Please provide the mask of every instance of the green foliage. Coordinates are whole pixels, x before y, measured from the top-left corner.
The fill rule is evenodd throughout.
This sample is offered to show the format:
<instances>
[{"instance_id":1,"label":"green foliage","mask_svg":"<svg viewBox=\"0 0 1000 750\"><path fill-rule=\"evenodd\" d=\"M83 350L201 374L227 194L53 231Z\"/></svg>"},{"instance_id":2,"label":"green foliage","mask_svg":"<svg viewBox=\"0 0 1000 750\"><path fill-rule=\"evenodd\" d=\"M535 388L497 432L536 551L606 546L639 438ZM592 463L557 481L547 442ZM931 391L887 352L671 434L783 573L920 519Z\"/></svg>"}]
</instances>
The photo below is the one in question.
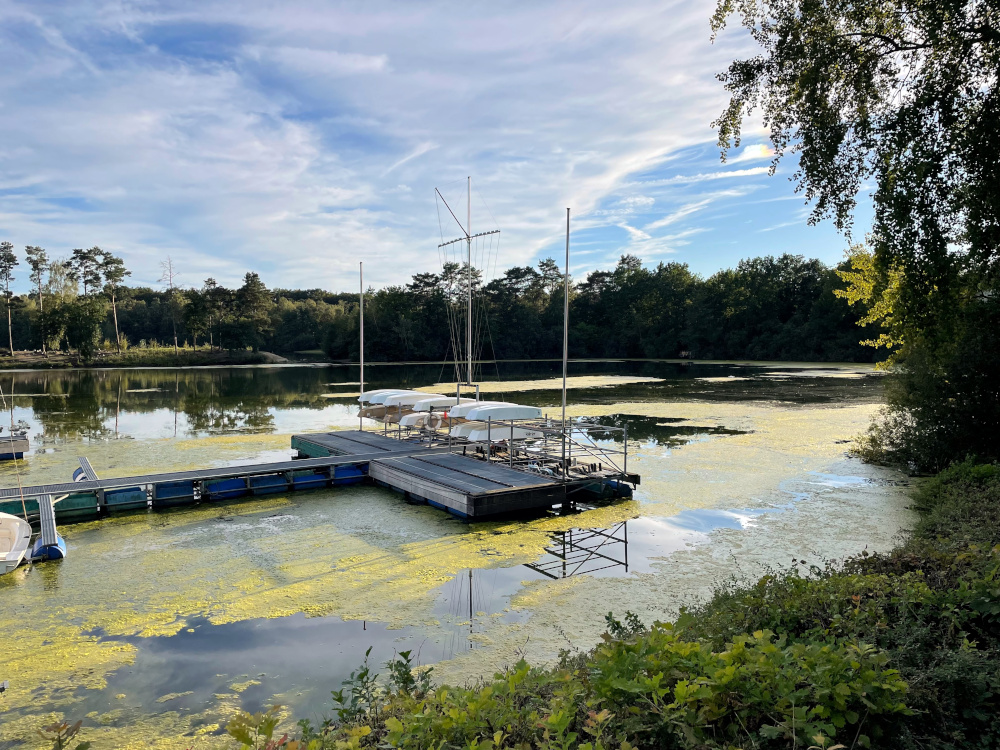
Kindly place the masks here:
<instances>
[{"instance_id":1,"label":"green foliage","mask_svg":"<svg viewBox=\"0 0 1000 750\"><path fill-rule=\"evenodd\" d=\"M613 271L597 271L571 286L570 355L576 357L676 357L684 353L700 358L871 361L874 355L859 345L855 324L865 312L832 295L840 281L835 270L797 255L752 259L702 280L683 264L669 263L646 268L635 256L624 256ZM332 294L321 290L268 290L258 275L248 274L240 288L228 289L209 278L200 289L180 290L171 280L177 273L167 261L163 290L123 287L128 273L119 258L98 247L80 251L70 262L48 262L42 250L30 275L36 291L12 308L14 348L67 347L68 309L55 309L76 299L80 281L86 280L86 297L101 289L111 304L96 340L173 342L175 326L179 345L204 343L233 352L257 348L284 353L321 350L334 360L358 360L358 294ZM513 267L485 285L477 279L477 318L481 320L482 356L505 359L555 357L561 353L563 290L561 270L548 258L537 267ZM465 269L453 264L436 273L418 273L409 284L370 291L366 300L366 358L378 361L437 361L454 356L447 306L463 300Z\"/></svg>"},{"instance_id":2,"label":"green foliage","mask_svg":"<svg viewBox=\"0 0 1000 750\"><path fill-rule=\"evenodd\" d=\"M874 223L868 238L872 254L853 257L844 297L867 308L861 323L880 323L882 332L870 342L897 349L893 359L897 367L886 410L860 444L864 458L905 465L922 472L938 471L970 454L992 460L1000 458L1000 188L993 165L1000 161L996 124L1000 108L996 71L1000 65L998 2L953 3L930 0L833 0L824 3L799 0L719 0L712 26L717 33L735 13L760 47L760 54L733 62L720 77L732 97L716 124L724 151L739 144L743 119L759 109L779 159L791 151L798 154L797 186L814 204L813 221L832 215L839 228L849 230L857 193L866 182L874 182Z\"/></svg>"},{"instance_id":3,"label":"green foliage","mask_svg":"<svg viewBox=\"0 0 1000 750\"><path fill-rule=\"evenodd\" d=\"M779 747L841 737L867 747L870 737L879 738L908 712L902 701L906 686L877 649L858 643L791 643L767 631L738 637L719 652L707 644L683 640L670 624L655 624L651 630L620 639L609 634L579 669L538 670L523 661L474 688L439 687L423 695L403 690L385 695L380 710L343 713L340 725L318 734L304 727L329 748L356 736L360 726L370 730L362 736L400 748L455 747L498 748L608 748L659 747L682 748ZM351 678L359 684L364 668Z\"/></svg>"},{"instance_id":4,"label":"green foliage","mask_svg":"<svg viewBox=\"0 0 1000 750\"><path fill-rule=\"evenodd\" d=\"M287 750L297 750L300 743L296 741L290 741L287 734L275 739L274 734L280 720L280 706L276 705L266 711L253 714L241 711L236 714L228 723L226 727L227 733L239 742L241 747L250 750L278 750L283 747Z\"/></svg>"},{"instance_id":5,"label":"green foliage","mask_svg":"<svg viewBox=\"0 0 1000 750\"><path fill-rule=\"evenodd\" d=\"M101 271L101 266L103 251L99 246L86 249L73 249L71 257L67 264L69 271L69 278L75 282L82 284L83 288L83 295L86 296L97 291L100 287L102 282Z\"/></svg>"},{"instance_id":6,"label":"green foliage","mask_svg":"<svg viewBox=\"0 0 1000 750\"><path fill-rule=\"evenodd\" d=\"M72 725L67 722L54 723L38 731L39 736L47 743L51 743L53 750L89 750L91 742L80 742L74 745L72 744L74 739L79 733L82 726L82 721L78 721Z\"/></svg>"},{"instance_id":7,"label":"green foliage","mask_svg":"<svg viewBox=\"0 0 1000 750\"><path fill-rule=\"evenodd\" d=\"M352 671L348 678L343 681L341 689L332 691L335 712L339 721L343 723L356 721L359 717L371 713L373 720L377 722L382 692L377 682L379 675L371 670L368 661L372 648L368 647L362 665L356 670Z\"/></svg>"},{"instance_id":8,"label":"green foliage","mask_svg":"<svg viewBox=\"0 0 1000 750\"><path fill-rule=\"evenodd\" d=\"M608 634L613 638L620 639L626 639L637 635L647 630L637 615L628 610L625 615L625 619L624 623L615 618L612 612L607 613L605 619Z\"/></svg>"},{"instance_id":9,"label":"green foliage","mask_svg":"<svg viewBox=\"0 0 1000 750\"><path fill-rule=\"evenodd\" d=\"M730 582L703 606L684 612L676 625L685 637L717 645L753 629L769 629L805 642L862 640L883 650L909 686L907 703L916 713L901 723L895 743L884 742L885 747L993 747L1000 744L1000 467L966 461L921 484L914 497L922 516L912 539L887 555L862 555L803 577L794 569L774 572L753 583Z\"/></svg>"},{"instance_id":10,"label":"green foliage","mask_svg":"<svg viewBox=\"0 0 1000 750\"><path fill-rule=\"evenodd\" d=\"M87 359L93 356L102 337L100 329L108 314L108 303L99 296L88 295L57 304L56 309L52 311L51 316L65 332L67 344L78 351L81 357Z\"/></svg>"},{"instance_id":11,"label":"green foliage","mask_svg":"<svg viewBox=\"0 0 1000 750\"><path fill-rule=\"evenodd\" d=\"M414 674L415 670L411 651L402 651L384 665L389 671L389 684L390 690L407 695L422 695L430 691L433 668L424 669Z\"/></svg>"}]
</instances>

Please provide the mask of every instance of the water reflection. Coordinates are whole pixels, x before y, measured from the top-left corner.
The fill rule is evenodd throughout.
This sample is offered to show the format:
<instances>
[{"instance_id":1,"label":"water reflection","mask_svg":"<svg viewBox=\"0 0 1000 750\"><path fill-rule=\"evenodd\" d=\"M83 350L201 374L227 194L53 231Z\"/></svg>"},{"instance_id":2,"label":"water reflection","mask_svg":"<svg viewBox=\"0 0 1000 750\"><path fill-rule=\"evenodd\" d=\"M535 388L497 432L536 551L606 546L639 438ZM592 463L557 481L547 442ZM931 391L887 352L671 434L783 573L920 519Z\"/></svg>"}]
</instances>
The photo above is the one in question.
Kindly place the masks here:
<instances>
[{"instance_id":1,"label":"water reflection","mask_svg":"<svg viewBox=\"0 0 1000 750\"><path fill-rule=\"evenodd\" d=\"M148 438L271 432L286 429L289 417L308 413L347 416L358 377L357 367L345 365L306 366L18 371L4 375L0 385L13 406L16 418L26 418L43 442L58 443L74 440L105 440L123 437ZM573 390L573 403L601 403L695 399L771 399L806 402L840 399L846 382L825 371L822 376L771 378L767 366L702 365L665 362L609 361L584 361L570 363L571 376L600 374L656 377L657 381ZM366 379L370 387L413 387L431 385L447 374L440 365L382 365L370 366ZM670 426L668 421L621 414L608 423L620 426L627 422L634 438L682 442L698 430L691 426ZM510 380L544 378L554 375L558 362L502 362L484 366L484 380ZM551 406L559 402L558 392L541 390L498 395L534 405ZM878 377L865 377L850 383L853 398L880 396ZM738 371L740 378L722 377Z\"/></svg>"},{"instance_id":2,"label":"water reflection","mask_svg":"<svg viewBox=\"0 0 1000 750\"><path fill-rule=\"evenodd\" d=\"M545 556L537 562L524 566L551 579L557 579L621 567L623 574L629 571L627 520L607 529L571 529L567 531L554 532L551 536L552 541L545 549Z\"/></svg>"},{"instance_id":3,"label":"water reflection","mask_svg":"<svg viewBox=\"0 0 1000 750\"><path fill-rule=\"evenodd\" d=\"M649 442L656 445L677 446L687 443L702 435L740 435L748 432L712 425L686 425L676 424L687 420L626 414L614 414L597 417L591 417L580 420L589 424L620 428L627 427L630 442ZM624 432L608 432L605 437L622 443Z\"/></svg>"}]
</instances>

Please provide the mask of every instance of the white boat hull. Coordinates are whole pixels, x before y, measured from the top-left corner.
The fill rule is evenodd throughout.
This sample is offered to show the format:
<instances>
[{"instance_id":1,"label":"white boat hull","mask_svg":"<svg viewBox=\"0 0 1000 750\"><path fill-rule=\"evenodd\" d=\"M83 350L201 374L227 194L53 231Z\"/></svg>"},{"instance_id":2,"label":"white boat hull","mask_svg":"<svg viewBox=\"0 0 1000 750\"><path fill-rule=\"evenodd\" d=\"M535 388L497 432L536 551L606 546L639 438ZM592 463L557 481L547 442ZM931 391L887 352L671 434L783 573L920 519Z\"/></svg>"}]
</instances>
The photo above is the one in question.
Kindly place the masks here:
<instances>
[{"instance_id":1,"label":"white boat hull","mask_svg":"<svg viewBox=\"0 0 1000 750\"><path fill-rule=\"evenodd\" d=\"M19 517L4 513L0 513L0 574L9 573L20 565L28 549L31 536L31 528L29 524Z\"/></svg>"}]
</instances>

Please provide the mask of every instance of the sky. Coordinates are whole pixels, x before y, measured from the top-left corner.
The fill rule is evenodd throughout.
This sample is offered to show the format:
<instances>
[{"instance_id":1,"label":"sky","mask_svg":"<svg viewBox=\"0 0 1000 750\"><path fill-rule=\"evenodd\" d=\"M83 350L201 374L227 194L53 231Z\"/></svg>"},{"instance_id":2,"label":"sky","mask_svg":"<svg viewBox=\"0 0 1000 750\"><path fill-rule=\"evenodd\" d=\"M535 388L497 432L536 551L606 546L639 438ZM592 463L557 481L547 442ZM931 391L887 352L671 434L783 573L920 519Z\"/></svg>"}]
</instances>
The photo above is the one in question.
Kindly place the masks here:
<instances>
[{"instance_id":1,"label":"sky","mask_svg":"<svg viewBox=\"0 0 1000 750\"><path fill-rule=\"evenodd\" d=\"M489 277L551 255L563 263L566 207L571 210L571 271L575 277L613 266L624 252L639 255L648 265L681 261L703 276L757 255L794 253L836 264L848 244L828 223L808 226L809 208L792 184L793 161L768 176L771 153L760 124L750 125L743 142L723 164L711 125L728 100L716 76L733 59L755 53L750 40L736 28L710 43L711 1L627 2L311 2L87 0L0 3L0 241L45 247L54 259L96 244L123 257L135 283L160 287L161 263L170 255L182 286L198 287L207 276L237 286L247 271L257 271L269 287L356 290L358 263L364 261L366 287L405 283L415 273L440 271L439 244L464 232L435 196L436 187L465 224L467 176L472 178L472 231L501 230L480 253ZM15 288L28 287L23 259Z\"/></svg>"}]
</instances>

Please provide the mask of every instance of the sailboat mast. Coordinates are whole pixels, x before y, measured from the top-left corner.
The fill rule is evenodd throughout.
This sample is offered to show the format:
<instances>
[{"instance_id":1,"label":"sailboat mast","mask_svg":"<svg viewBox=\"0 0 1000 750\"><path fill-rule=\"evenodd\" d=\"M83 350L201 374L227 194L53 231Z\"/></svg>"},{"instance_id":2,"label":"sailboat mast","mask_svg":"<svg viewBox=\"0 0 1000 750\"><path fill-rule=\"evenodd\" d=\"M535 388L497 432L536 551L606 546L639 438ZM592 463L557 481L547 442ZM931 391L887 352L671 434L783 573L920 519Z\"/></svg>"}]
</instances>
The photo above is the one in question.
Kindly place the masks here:
<instances>
[{"instance_id":1,"label":"sailboat mast","mask_svg":"<svg viewBox=\"0 0 1000 750\"><path fill-rule=\"evenodd\" d=\"M566 443L566 412L567 390L568 352L569 289L569 264L570 242L570 208L567 206L566 223L566 254L564 278L564 316L563 351L562 416L563 446L563 459L564 473L567 469L565 465Z\"/></svg>"},{"instance_id":2,"label":"sailboat mast","mask_svg":"<svg viewBox=\"0 0 1000 750\"><path fill-rule=\"evenodd\" d=\"M472 330L472 290L473 278L471 252L471 175L467 179L467 224L466 228L467 244L468 282L467 317L467 357L468 361L467 378L467 384L472 386L473 378Z\"/></svg>"},{"instance_id":3,"label":"sailboat mast","mask_svg":"<svg viewBox=\"0 0 1000 750\"><path fill-rule=\"evenodd\" d=\"M364 393L364 295L363 272L363 262L359 262L359 291L360 309L359 313L360 321L360 395Z\"/></svg>"}]
</instances>

